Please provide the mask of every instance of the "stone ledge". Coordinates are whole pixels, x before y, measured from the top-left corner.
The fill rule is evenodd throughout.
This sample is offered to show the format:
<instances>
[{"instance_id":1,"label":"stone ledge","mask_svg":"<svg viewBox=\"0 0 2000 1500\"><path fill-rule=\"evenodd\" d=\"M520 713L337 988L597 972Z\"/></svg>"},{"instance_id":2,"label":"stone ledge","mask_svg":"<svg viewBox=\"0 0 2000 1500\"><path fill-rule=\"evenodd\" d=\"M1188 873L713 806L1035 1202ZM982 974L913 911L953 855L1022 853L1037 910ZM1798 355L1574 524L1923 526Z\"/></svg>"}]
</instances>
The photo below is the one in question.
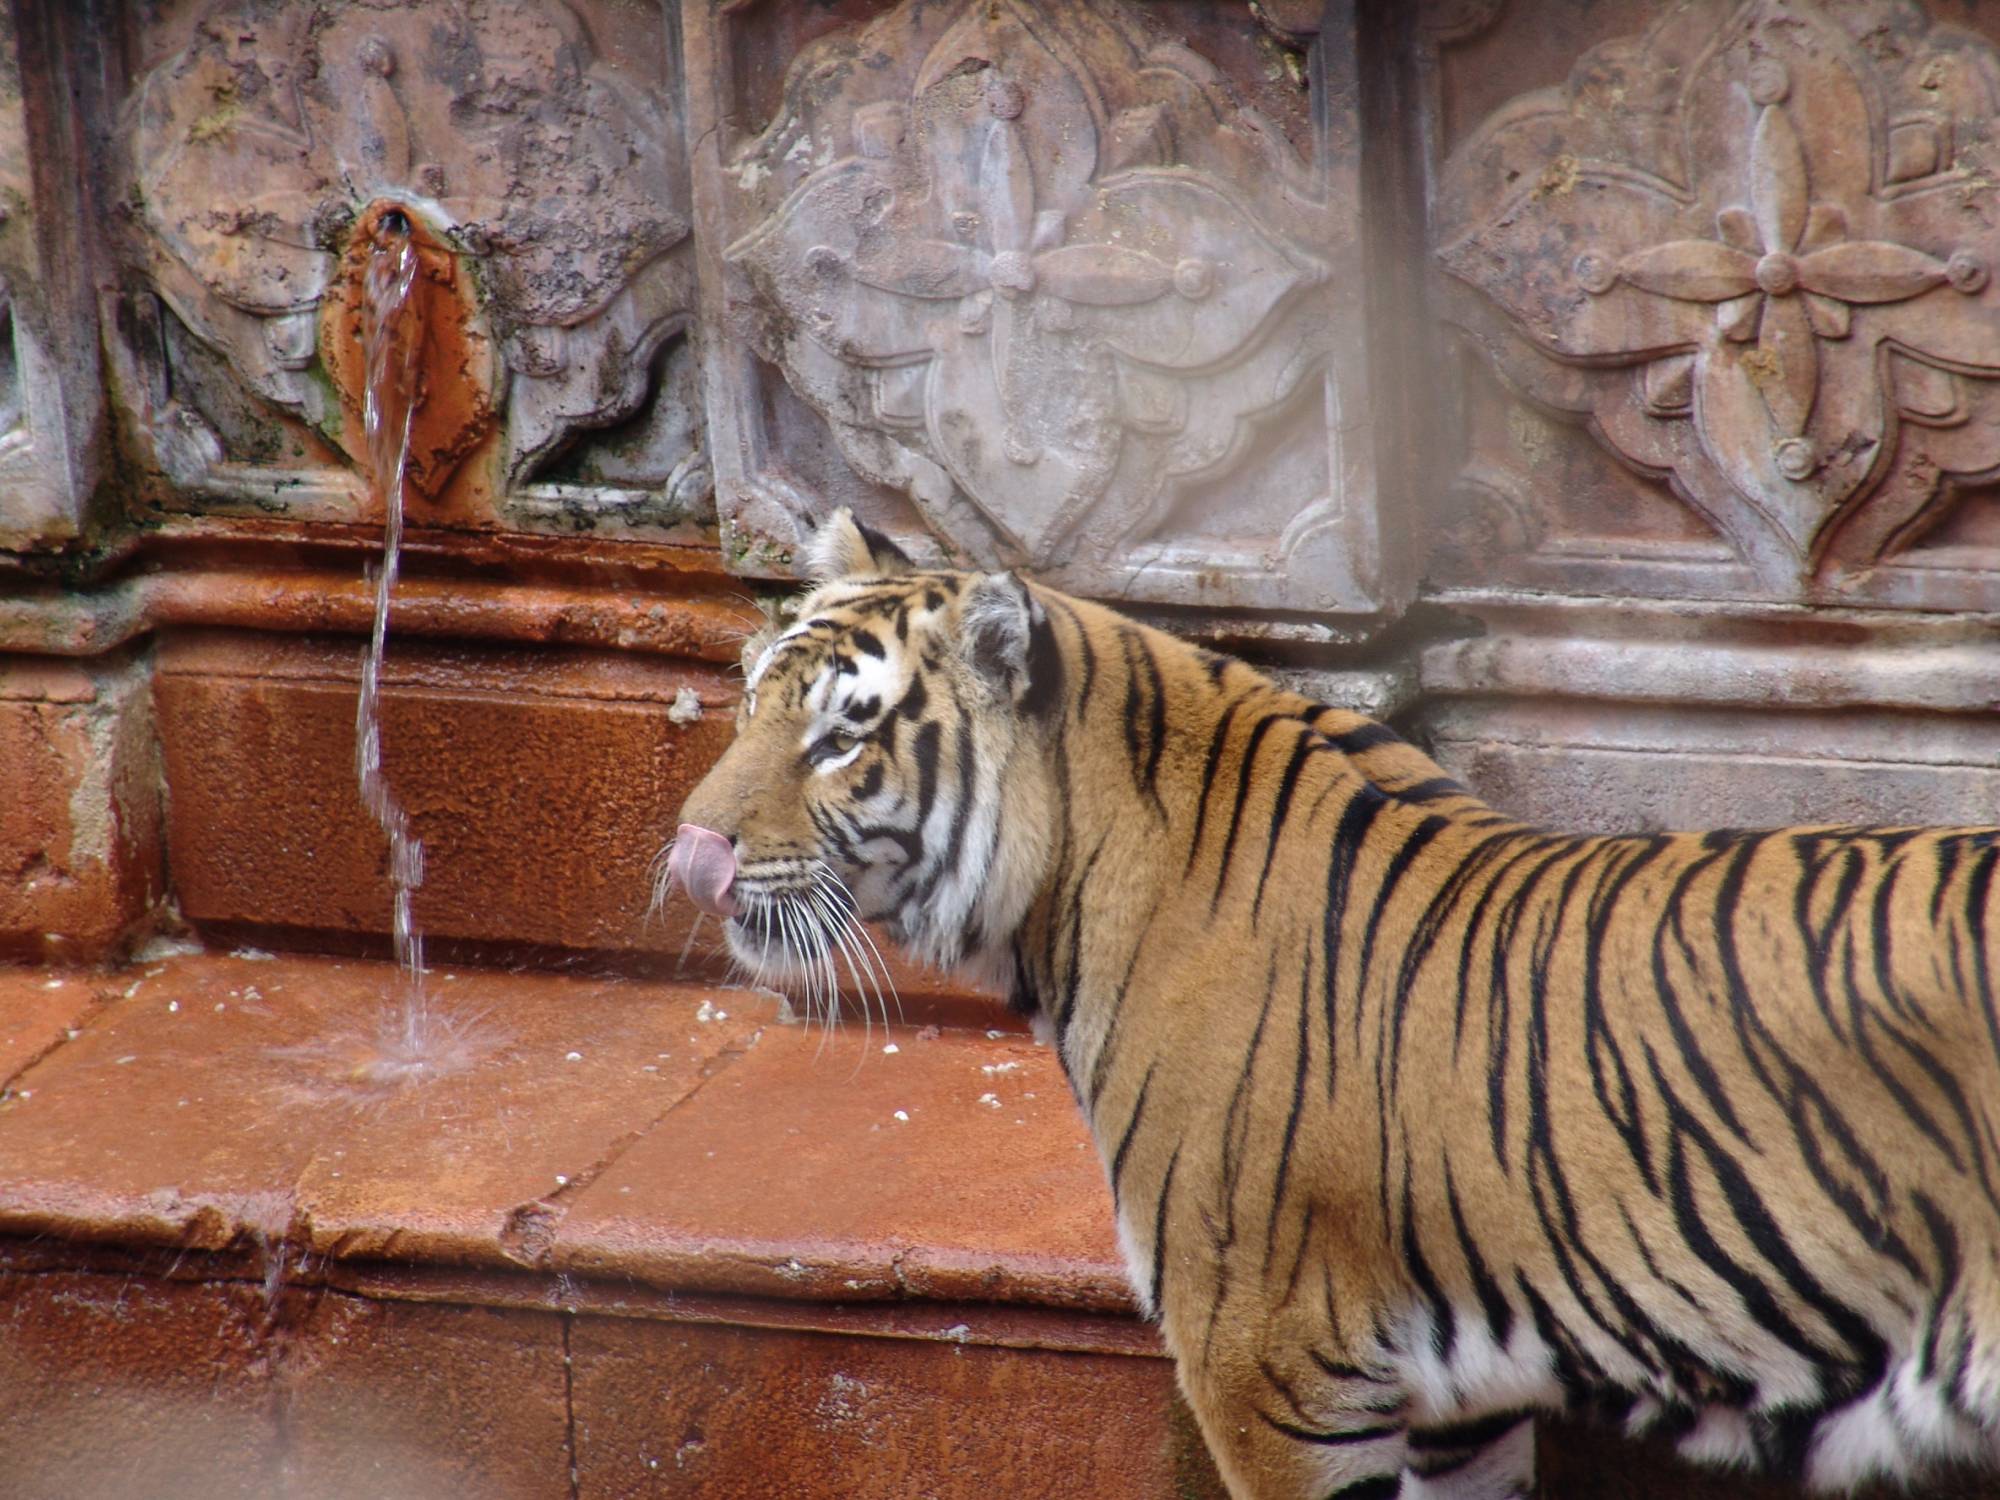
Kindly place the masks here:
<instances>
[{"instance_id":1,"label":"stone ledge","mask_svg":"<svg viewBox=\"0 0 2000 1500\"><path fill-rule=\"evenodd\" d=\"M652 1289L830 1301L925 1298L1130 1313L1100 1167L1052 1055L1001 1022L990 1034L848 1024L833 1034L779 1021L769 996L670 983L485 972L433 976L431 1010L445 1039L436 1078L405 1089L370 1082L382 1035L400 1027L393 967L379 963L197 955L135 969L108 1001L39 1007L19 1026L22 1061L0 1095L0 1234L174 1252L228 1252L595 1277ZM104 981L77 979L78 996L102 997Z\"/></svg>"}]
</instances>

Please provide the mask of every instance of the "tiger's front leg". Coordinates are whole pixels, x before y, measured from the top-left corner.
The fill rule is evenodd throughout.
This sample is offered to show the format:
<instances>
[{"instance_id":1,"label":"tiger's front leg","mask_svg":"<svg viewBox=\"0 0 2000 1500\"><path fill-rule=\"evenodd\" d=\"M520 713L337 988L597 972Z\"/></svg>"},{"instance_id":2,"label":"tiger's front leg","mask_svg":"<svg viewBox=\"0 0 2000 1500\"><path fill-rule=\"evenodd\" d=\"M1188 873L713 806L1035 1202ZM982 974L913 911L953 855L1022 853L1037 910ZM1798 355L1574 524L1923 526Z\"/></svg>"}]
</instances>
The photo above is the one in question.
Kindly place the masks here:
<instances>
[{"instance_id":1,"label":"tiger's front leg","mask_svg":"<svg viewBox=\"0 0 2000 1500\"><path fill-rule=\"evenodd\" d=\"M1382 1500L1402 1495L1407 1438L1399 1419L1374 1409L1384 1400L1396 1399L1392 1388L1380 1387L1371 1402L1334 1417L1326 1426L1304 1424L1295 1413L1274 1414L1261 1399L1248 1395L1236 1399L1189 1389L1189 1402L1231 1494L1237 1500L1323 1500L1334 1495L1344 1500Z\"/></svg>"},{"instance_id":2,"label":"tiger's front leg","mask_svg":"<svg viewBox=\"0 0 2000 1500\"><path fill-rule=\"evenodd\" d=\"M1532 1413L1511 1411L1455 1422L1413 1426L1408 1433L1407 1477L1400 1493L1404 1500L1525 1500L1534 1493L1535 1431Z\"/></svg>"},{"instance_id":3,"label":"tiger's front leg","mask_svg":"<svg viewBox=\"0 0 2000 1500\"><path fill-rule=\"evenodd\" d=\"M1332 1495L1357 1500L1400 1495L1408 1451L1405 1421L1409 1395L1399 1382L1322 1339L1299 1337L1273 1320L1270 1309L1243 1295L1212 1305L1168 1299L1161 1326L1188 1401L1234 1500L1319 1500Z\"/></svg>"},{"instance_id":4,"label":"tiger's front leg","mask_svg":"<svg viewBox=\"0 0 2000 1500\"><path fill-rule=\"evenodd\" d=\"M1530 1412L1510 1411L1458 1421L1405 1424L1406 1396L1399 1385L1320 1360L1313 1379L1289 1378L1266 1359L1257 1359L1254 1375L1245 1370L1233 1381L1188 1381L1188 1398L1230 1491L1239 1500L1347 1500L1527 1500L1534 1492L1534 1423Z\"/></svg>"}]
</instances>

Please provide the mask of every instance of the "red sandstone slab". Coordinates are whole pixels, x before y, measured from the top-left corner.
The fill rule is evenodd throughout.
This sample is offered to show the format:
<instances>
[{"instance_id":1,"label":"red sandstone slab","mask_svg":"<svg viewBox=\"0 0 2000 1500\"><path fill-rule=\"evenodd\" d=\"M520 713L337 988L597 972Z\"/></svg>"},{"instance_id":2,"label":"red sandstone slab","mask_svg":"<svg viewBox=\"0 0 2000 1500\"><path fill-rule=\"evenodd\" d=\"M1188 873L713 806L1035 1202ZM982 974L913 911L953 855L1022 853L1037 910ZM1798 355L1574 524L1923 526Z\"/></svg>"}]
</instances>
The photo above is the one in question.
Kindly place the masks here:
<instances>
[{"instance_id":1,"label":"red sandstone slab","mask_svg":"<svg viewBox=\"0 0 2000 1500\"><path fill-rule=\"evenodd\" d=\"M102 975L92 972L67 972L36 967L0 967L0 1087L5 1087L17 1072L64 1041L70 1032L80 1028L93 1010L116 991Z\"/></svg>"},{"instance_id":2,"label":"red sandstone slab","mask_svg":"<svg viewBox=\"0 0 2000 1500\"><path fill-rule=\"evenodd\" d=\"M142 1497L263 1500L280 1492L281 1456L268 1393L271 1348L261 1335L269 1313L260 1288L246 1283L188 1283L137 1277L55 1271L29 1275L0 1275L0 1305L8 1310L0 1335L0 1491L7 1497Z\"/></svg>"},{"instance_id":3,"label":"red sandstone slab","mask_svg":"<svg viewBox=\"0 0 2000 1500\"><path fill-rule=\"evenodd\" d=\"M647 1134L580 1195L561 1225L549 1259L561 1269L632 1278L651 1285L841 1300L912 1296L968 1301L1012 1301L1123 1311L1133 1305L1114 1237L1110 1200L1097 1154L1053 1054L1022 1036L875 1030L871 1039L851 1025L832 1039L807 1028L768 1028L760 1044Z\"/></svg>"},{"instance_id":4,"label":"red sandstone slab","mask_svg":"<svg viewBox=\"0 0 2000 1500\"><path fill-rule=\"evenodd\" d=\"M984 1346L825 1336L787 1331L579 1318L572 1332L578 1500L680 1495L708 1500L800 1500L836 1496L986 1500L1003 1495L1045 1500L1151 1500L1168 1495L1203 1500L1223 1494L1189 1416L1174 1399L1172 1368L1164 1359L1090 1354L1053 1355Z\"/></svg>"},{"instance_id":5,"label":"red sandstone slab","mask_svg":"<svg viewBox=\"0 0 2000 1500\"><path fill-rule=\"evenodd\" d=\"M287 1356L279 1365L288 1500L365 1497L369 1500L440 1500L444 1497L476 1497L480 1500L557 1500L571 1495L568 1417L569 1386L563 1324L548 1314L474 1307L378 1303L331 1293L315 1297L286 1335Z\"/></svg>"},{"instance_id":6,"label":"red sandstone slab","mask_svg":"<svg viewBox=\"0 0 2000 1500\"><path fill-rule=\"evenodd\" d=\"M410 1088L370 1081L379 1029L401 1018L395 970L386 964L199 956L149 966L79 1034L25 1073L0 1109L0 1230L146 1245L261 1251L280 1239L312 1253L493 1265L535 1263L537 1223L686 1096L732 1051L751 1045L767 1004L747 995L730 1020L698 1020L708 994L685 986L517 974L434 975L433 1012L459 1028L441 1076Z\"/></svg>"},{"instance_id":7,"label":"red sandstone slab","mask_svg":"<svg viewBox=\"0 0 2000 1500\"><path fill-rule=\"evenodd\" d=\"M698 663L572 651L538 651L396 639L392 632L382 695L383 765L426 850L426 879L412 902L420 925L435 938L518 945L680 952L693 911L678 903L663 922L649 912L652 861L674 830L673 813L729 741L735 685L724 673ZM354 642L202 633L163 640L155 699L168 790L167 838L177 897L188 919L204 929L387 934L391 920L385 839L360 802L352 764L359 656Z\"/></svg>"}]
</instances>

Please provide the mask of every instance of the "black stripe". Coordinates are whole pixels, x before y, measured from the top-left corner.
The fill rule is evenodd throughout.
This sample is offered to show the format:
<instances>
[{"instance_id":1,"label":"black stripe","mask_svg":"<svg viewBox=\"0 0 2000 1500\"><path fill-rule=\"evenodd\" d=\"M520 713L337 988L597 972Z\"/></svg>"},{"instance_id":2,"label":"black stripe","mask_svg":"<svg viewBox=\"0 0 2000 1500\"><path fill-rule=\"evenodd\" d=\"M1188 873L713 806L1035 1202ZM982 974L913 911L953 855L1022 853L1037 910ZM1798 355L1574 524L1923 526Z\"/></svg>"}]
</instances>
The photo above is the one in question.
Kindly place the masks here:
<instances>
[{"instance_id":1,"label":"black stripe","mask_svg":"<svg viewBox=\"0 0 2000 1500\"><path fill-rule=\"evenodd\" d=\"M1503 1438L1531 1417L1531 1413L1516 1409L1453 1424L1411 1427L1408 1439L1410 1448L1416 1452L1433 1452L1446 1449L1481 1448Z\"/></svg>"},{"instance_id":2,"label":"black stripe","mask_svg":"<svg viewBox=\"0 0 2000 1500\"><path fill-rule=\"evenodd\" d=\"M1620 1134L1648 1190L1656 1196L1660 1192L1637 1089L1606 1013L1603 994L1603 963L1606 940L1613 929L1618 900L1635 877L1655 860L1664 846L1656 840L1622 847L1635 850L1594 893L1586 907L1584 964L1582 996L1585 1025L1586 1059L1597 1101ZM1607 1077L1605 1062L1610 1063L1611 1077Z\"/></svg>"},{"instance_id":3,"label":"black stripe","mask_svg":"<svg viewBox=\"0 0 2000 1500\"><path fill-rule=\"evenodd\" d=\"M1251 921L1254 930L1259 918L1263 896L1299 776L1307 760L1319 747L1316 736L1302 732L1298 737L1281 780L1269 821L1269 836L1252 906Z\"/></svg>"},{"instance_id":4,"label":"black stripe","mask_svg":"<svg viewBox=\"0 0 2000 1500\"><path fill-rule=\"evenodd\" d=\"M1301 969L1298 1008L1297 1041L1292 1097L1279 1150L1267 1226L1267 1245L1263 1269L1267 1276L1274 1260L1278 1228L1285 1214L1285 1190L1298 1128L1302 1114L1305 1085L1311 1057L1309 991L1311 972L1311 958L1309 952Z\"/></svg>"},{"instance_id":5,"label":"black stripe","mask_svg":"<svg viewBox=\"0 0 2000 1500\"><path fill-rule=\"evenodd\" d=\"M1682 927L1682 904L1693 883L1713 865L1713 856L1705 856L1689 864L1676 881L1655 930L1652 955L1654 991L1673 1037L1679 1055L1707 1103L1733 1135L1754 1149L1754 1143L1739 1119L1716 1070L1701 1047L1684 1013L1668 972L1666 951L1669 932L1675 933L1692 971L1699 976L1698 956L1687 942Z\"/></svg>"},{"instance_id":6,"label":"black stripe","mask_svg":"<svg viewBox=\"0 0 2000 1500\"><path fill-rule=\"evenodd\" d=\"M1327 736L1328 742L1337 750L1351 757L1386 744L1401 743L1400 737L1385 724L1369 720L1341 734Z\"/></svg>"},{"instance_id":7,"label":"black stripe","mask_svg":"<svg viewBox=\"0 0 2000 1500\"><path fill-rule=\"evenodd\" d=\"M1448 824L1441 815L1429 815L1411 832L1393 856L1377 890L1365 931L1357 977L1357 992L1366 985L1382 919L1395 892L1417 857ZM1408 993L1400 992L1393 998L1392 1031L1390 1042L1390 1091L1395 1091L1400 1068L1401 1042L1407 1011Z\"/></svg>"},{"instance_id":8,"label":"black stripe","mask_svg":"<svg viewBox=\"0 0 2000 1500\"><path fill-rule=\"evenodd\" d=\"M1110 1176L1110 1183L1115 1203L1118 1197L1126 1157L1143 1117L1151 1082L1158 1065L1156 1061L1149 1065L1142 1082L1132 1113L1120 1138L1119 1144L1114 1154Z\"/></svg>"},{"instance_id":9,"label":"black stripe","mask_svg":"<svg viewBox=\"0 0 2000 1500\"><path fill-rule=\"evenodd\" d=\"M1408 1168L1407 1147L1403 1174L1402 1215L1402 1251L1404 1263L1418 1291L1434 1310L1431 1340L1433 1349L1440 1359L1448 1362L1455 1344L1457 1326L1454 1310L1423 1253L1416 1227L1412 1175Z\"/></svg>"},{"instance_id":10,"label":"black stripe","mask_svg":"<svg viewBox=\"0 0 2000 1500\"><path fill-rule=\"evenodd\" d=\"M1513 1327L1514 1309L1491 1274L1468 1228L1448 1160L1443 1164L1448 1205L1467 1268L1486 1318L1489 1332L1496 1346L1505 1349Z\"/></svg>"},{"instance_id":11,"label":"black stripe","mask_svg":"<svg viewBox=\"0 0 2000 1500\"><path fill-rule=\"evenodd\" d=\"M1935 1372L1939 1339L1946 1309L1950 1303L1962 1271L1962 1265L1956 1229L1928 1195L1919 1190L1912 1193L1912 1202L1924 1220L1937 1258L1937 1272L1933 1280L1936 1292L1921 1348L1919 1369L1923 1378L1930 1379Z\"/></svg>"},{"instance_id":12,"label":"black stripe","mask_svg":"<svg viewBox=\"0 0 2000 1500\"><path fill-rule=\"evenodd\" d=\"M1170 1159L1156 1207L1155 1234L1153 1244L1153 1262L1150 1291L1150 1305L1156 1315L1163 1315L1163 1288L1166 1253L1166 1236L1170 1196L1181 1147L1177 1142Z\"/></svg>"},{"instance_id":13,"label":"black stripe","mask_svg":"<svg viewBox=\"0 0 2000 1500\"><path fill-rule=\"evenodd\" d=\"M1143 635L1138 640L1141 656L1148 674L1150 702L1149 745L1144 781L1147 790L1153 794L1156 805L1159 801L1156 790L1158 770L1166 743L1167 717L1165 684L1150 643Z\"/></svg>"},{"instance_id":14,"label":"black stripe","mask_svg":"<svg viewBox=\"0 0 2000 1500\"><path fill-rule=\"evenodd\" d=\"M1243 701L1239 699L1230 703L1212 732L1200 788L1195 825L1183 873L1191 873L1199 853L1217 772L1233 723Z\"/></svg>"},{"instance_id":15,"label":"black stripe","mask_svg":"<svg viewBox=\"0 0 2000 1500\"><path fill-rule=\"evenodd\" d=\"M1272 1417L1259 1409L1257 1415L1272 1429L1296 1441L1321 1446L1345 1446L1377 1441L1400 1435L1403 1430L1400 1425L1386 1424L1346 1430L1325 1431L1308 1429Z\"/></svg>"},{"instance_id":16,"label":"black stripe","mask_svg":"<svg viewBox=\"0 0 2000 1500\"><path fill-rule=\"evenodd\" d=\"M1076 634L1078 651L1081 661L1082 673L1076 704L1079 715L1086 711L1091 697L1096 671L1096 654L1083 621L1069 602L1058 596L1046 596L1046 602L1067 617Z\"/></svg>"},{"instance_id":17,"label":"black stripe","mask_svg":"<svg viewBox=\"0 0 2000 1500\"><path fill-rule=\"evenodd\" d=\"M1394 1500L1401 1494L1402 1482L1400 1474L1389 1474L1368 1477L1335 1490L1327 1500Z\"/></svg>"},{"instance_id":18,"label":"black stripe","mask_svg":"<svg viewBox=\"0 0 2000 1500\"><path fill-rule=\"evenodd\" d=\"M1230 871L1234 846L1240 833L1242 815L1250 793L1256 758L1262 740L1276 724L1287 721L1287 715L1269 715L1257 721L1247 742L1240 754L1238 780L1228 833L1218 866L1215 884L1211 899L1211 915L1217 911Z\"/></svg>"},{"instance_id":19,"label":"black stripe","mask_svg":"<svg viewBox=\"0 0 2000 1500\"><path fill-rule=\"evenodd\" d=\"M1404 788L1392 790L1391 794L1402 801L1417 804L1470 794L1462 784L1448 777L1437 777L1425 780Z\"/></svg>"},{"instance_id":20,"label":"black stripe","mask_svg":"<svg viewBox=\"0 0 2000 1500\"><path fill-rule=\"evenodd\" d=\"M1332 1097L1337 1075L1338 1054L1336 1005L1340 995L1339 966L1343 944L1343 928L1355 867L1372 824L1389 800L1371 784L1363 781L1355 787L1336 828L1329 857L1326 901L1323 915L1322 950L1324 993L1323 1002L1328 1040L1327 1097ZM1359 1024L1360 996L1357 988L1354 999Z\"/></svg>"}]
</instances>

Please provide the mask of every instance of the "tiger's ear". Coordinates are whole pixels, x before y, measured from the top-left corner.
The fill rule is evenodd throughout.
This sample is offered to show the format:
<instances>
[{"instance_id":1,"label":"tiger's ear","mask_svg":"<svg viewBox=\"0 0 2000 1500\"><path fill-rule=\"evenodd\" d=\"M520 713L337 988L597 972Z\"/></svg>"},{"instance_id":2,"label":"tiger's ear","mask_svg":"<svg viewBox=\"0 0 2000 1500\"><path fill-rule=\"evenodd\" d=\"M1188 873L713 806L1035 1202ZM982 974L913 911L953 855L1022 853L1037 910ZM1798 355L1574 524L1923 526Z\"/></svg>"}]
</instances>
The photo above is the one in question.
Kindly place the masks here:
<instances>
[{"instance_id":1,"label":"tiger's ear","mask_svg":"<svg viewBox=\"0 0 2000 1500\"><path fill-rule=\"evenodd\" d=\"M912 571L914 563L891 539L855 520L850 509L843 507L836 509L814 534L808 549L809 577L819 585L851 576L887 576Z\"/></svg>"},{"instance_id":2,"label":"tiger's ear","mask_svg":"<svg viewBox=\"0 0 2000 1500\"><path fill-rule=\"evenodd\" d=\"M960 630L963 655L976 674L996 695L1027 713L1038 714L1059 696L1061 664L1045 609L1015 574L1006 572L979 577L963 594L960 606Z\"/></svg>"}]
</instances>

